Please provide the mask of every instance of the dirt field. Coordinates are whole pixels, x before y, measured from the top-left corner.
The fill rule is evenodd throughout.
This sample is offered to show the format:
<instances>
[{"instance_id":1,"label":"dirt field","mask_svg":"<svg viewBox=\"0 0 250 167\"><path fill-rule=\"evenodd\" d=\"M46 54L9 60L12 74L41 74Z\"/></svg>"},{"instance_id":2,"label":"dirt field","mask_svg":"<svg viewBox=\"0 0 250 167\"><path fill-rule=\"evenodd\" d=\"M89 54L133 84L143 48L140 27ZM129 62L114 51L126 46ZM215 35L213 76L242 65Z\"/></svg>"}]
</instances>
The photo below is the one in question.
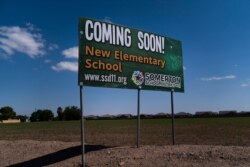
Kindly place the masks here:
<instances>
[{"instance_id":1,"label":"dirt field","mask_svg":"<svg viewBox=\"0 0 250 167\"><path fill-rule=\"evenodd\" d=\"M100 167L105 166L140 167L159 167L163 166L172 167L194 166L216 167L235 166L250 167L250 117L245 118L206 118L184 119L176 119L176 146L171 146L171 120L167 119L150 119L141 120L141 142L142 146L138 149L134 147L136 140L136 120L97 120L85 121L85 141L90 145L86 145L86 166L93 166ZM17 124L0 124L0 167L5 166L25 167L48 166L54 166L58 167L65 166L80 166L81 162L80 131L80 121L54 121L52 122L41 122Z\"/></svg>"},{"instance_id":2,"label":"dirt field","mask_svg":"<svg viewBox=\"0 0 250 167\"><path fill-rule=\"evenodd\" d=\"M100 145L86 145L86 166L94 166L98 167L103 166L111 166L115 167L118 166L135 167L139 166L144 167L156 167L167 166L182 167L189 166L222 167L233 166L250 167L250 147L232 146L209 146L187 145L165 146L143 146L138 149L134 147L116 147L110 148ZM81 162L81 148L79 142L46 141L22 140L12 141L0 140L0 166L17 166L15 167L24 166L54 166L58 167L67 166L80 166Z\"/></svg>"}]
</instances>

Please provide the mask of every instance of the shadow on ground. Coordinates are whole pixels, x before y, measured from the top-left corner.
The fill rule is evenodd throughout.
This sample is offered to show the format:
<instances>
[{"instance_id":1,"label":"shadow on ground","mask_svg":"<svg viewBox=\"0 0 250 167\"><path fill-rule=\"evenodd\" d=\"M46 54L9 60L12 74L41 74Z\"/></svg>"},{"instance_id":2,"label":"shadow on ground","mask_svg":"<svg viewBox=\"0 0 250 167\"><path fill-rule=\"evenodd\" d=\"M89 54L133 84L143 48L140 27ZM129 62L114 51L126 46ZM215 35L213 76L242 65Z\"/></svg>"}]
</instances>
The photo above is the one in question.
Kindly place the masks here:
<instances>
[{"instance_id":1,"label":"shadow on ground","mask_svg":"<svg viewBox=\"0 0 250 167\"><path fill-rule=\"evenodd\" d=\"M81 145L77 146L76 146L68 148L52 153L39 157L23 162L11 165L8 167L37 167L49 165L71 158L81 155L82 151L81 150ZM92 151L96 151L108 148L111 148L101 145L85 145L85 153L91 152Z\"/></svg>"}]
</instances>

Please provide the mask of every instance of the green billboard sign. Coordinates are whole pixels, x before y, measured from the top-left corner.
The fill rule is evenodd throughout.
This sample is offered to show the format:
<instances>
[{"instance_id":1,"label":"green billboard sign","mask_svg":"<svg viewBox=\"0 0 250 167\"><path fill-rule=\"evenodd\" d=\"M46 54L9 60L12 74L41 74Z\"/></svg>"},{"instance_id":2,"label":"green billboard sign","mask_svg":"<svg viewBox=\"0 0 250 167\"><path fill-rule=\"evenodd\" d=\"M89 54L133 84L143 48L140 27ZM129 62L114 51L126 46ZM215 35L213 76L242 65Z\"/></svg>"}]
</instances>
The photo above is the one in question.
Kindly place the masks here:
<instances>
[{"instance_id":1,"label":"green billboard sign","mask_svg":"<svg viewBox=\"0 0 250 167\"><path fill-rule=\"evenodd\" d=\"M180 41L153 33L151 33L111 23L80 17L79 22L79 61L78 84L84 86L91 86L134 89L153 90L184 92L184 79L183 72L182 49Z\"/></svg>"}]
</instances>

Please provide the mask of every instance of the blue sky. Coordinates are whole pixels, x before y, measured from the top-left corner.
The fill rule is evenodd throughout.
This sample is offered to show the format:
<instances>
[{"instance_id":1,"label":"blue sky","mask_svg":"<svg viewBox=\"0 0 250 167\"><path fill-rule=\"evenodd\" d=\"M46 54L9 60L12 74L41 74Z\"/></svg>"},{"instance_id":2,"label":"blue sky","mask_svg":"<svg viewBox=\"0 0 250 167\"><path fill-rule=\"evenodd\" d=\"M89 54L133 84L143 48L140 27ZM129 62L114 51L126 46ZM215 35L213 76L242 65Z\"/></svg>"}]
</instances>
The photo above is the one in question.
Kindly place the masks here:
<instances>
[{"instance_id":1,"label":"blue sky","mask_svg":"<svg viewBox=\"0 0 250 167\"><path fill-rule=\"evenodd\" d=\"M77 84L78 39L77 32L79 16L108 21L118 24L159 34L177 39L182 42L185 84L185 93L174 93L175 107L175 112L185 112L230 110L250 111L250 30L250 2L246 0L207 0L203 1L193 0L189 1L181 0L153 0L137 1L125 0L117 1L113 0L107 1L96 0L88 1L52 1L46 0L42 1L28 0L24 1L12 0L0 0L0 107L7 106L12 106L17 113L29 115L36 109L52 109L55 113L58 106L79 105L79 88ZM127 113L136 114L137 90L84 87L83 94L85 115L98 115ZM163 112L170 113L170 93L157 91L141 91L141 113L156 113Z\"/></svg>"}]
</instances>

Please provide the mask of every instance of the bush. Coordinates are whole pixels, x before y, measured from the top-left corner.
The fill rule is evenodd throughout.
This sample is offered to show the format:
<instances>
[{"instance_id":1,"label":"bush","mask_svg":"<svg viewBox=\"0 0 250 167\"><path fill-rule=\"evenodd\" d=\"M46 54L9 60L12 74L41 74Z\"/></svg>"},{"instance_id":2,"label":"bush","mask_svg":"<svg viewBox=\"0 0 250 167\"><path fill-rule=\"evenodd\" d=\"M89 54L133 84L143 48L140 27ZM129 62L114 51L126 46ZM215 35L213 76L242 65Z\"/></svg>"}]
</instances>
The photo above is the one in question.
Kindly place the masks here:
<instances>
[{"instance_id":1,"label":"bush","mask_svg":"<svg viewBox=\"0 0 250 167\"><path fill-rule=\"evenodd\" d=\"M25 114L24 116L22 115L18 115L17 114L16 119L20 119L21 122L26 122L27 117L28 118Z\"/></svg>"},{"instance_id":2,"label":"bush","mask_svg":"<svg viewBox=\"0 0 250 167\"><path fill-rule=\"evenodd\" d=\"M63 114L64 120L79 120L81 119L81 115L80 110L78 107L74 106L67 106L69 107L65 107Z\"/></svg>"},{"instance_id":3,"label":"bush","mask_svg":"<svg viewBox=\"0 0 250 167\"><path fill-rule=\"evenodd\" d=\"M54 116L53 112L50 110L46 109L44 110L38 110L32 113L30 119L31 122L40 121L48 121L53 120Z\"/></svg>"}]
</instances>

